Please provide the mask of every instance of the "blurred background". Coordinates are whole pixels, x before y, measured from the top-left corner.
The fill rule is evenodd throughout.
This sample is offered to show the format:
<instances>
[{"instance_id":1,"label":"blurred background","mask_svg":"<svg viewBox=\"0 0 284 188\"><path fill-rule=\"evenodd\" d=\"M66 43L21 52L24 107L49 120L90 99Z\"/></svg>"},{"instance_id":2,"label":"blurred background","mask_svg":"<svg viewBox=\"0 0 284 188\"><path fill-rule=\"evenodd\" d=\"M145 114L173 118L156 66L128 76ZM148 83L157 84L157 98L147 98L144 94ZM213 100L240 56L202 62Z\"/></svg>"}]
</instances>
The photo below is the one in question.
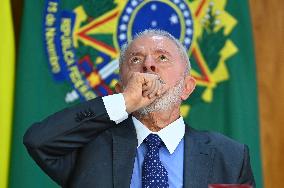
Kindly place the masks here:
<instances>
[{"instance_id":1,"label":"blurred background","mask_svg":"<svg viewBox=\"0 0 284 188\"><path fill-rule=\"evenodd\" d=\"M0 187L44 187L48 188L57 187L36 165L29 157L22 143L22 136L31 123L38 121L62 108L91 98L110 94L118 78L117 59L121 45L132 38L134 34L147 28L165 29L181 40L188 51L192 66L192 74L196 79L198 84L195 93L181 108L181 112L189 124L195 128L219 131L249 146L252 164L258 187L273 188L283 187L284 173L284 137L284 115L282 109L284 105L284 11L284 1L276 0L244 0L240 1L228 0L199 0L147 1L135 0L127 1L107 0L103 1L95 0L34 0L3 0L0 10L1 29L0 34L0 102L1 108L0 115Z\"/></svg>"}]
</instances>

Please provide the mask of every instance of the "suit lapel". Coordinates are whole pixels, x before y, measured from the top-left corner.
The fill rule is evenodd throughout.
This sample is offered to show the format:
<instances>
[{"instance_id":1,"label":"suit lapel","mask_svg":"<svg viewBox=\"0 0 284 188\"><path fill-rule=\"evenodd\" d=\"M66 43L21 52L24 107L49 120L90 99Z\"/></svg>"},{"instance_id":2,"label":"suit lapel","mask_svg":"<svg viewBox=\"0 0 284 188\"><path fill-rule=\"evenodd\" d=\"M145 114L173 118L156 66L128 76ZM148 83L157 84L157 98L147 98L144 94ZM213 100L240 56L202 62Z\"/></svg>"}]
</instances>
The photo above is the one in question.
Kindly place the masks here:
<instances>
[{"instance_id":1,"label":"suit lapel","mask_svg":"<svg viewBox=\"0 0 284 188\"><path fill-rule=\"evenodd\" d=\"M136 156L137 138L135 128L132 121L131 116L129 118L118 125L116 129L114 129L113 134L113 176L114 188L127 187L129 187L131 180L134 163L135 157Z\"/></svg>"},{"instance_id":2,"label":"suit lapel","mask_svg":"<svg viewBox=\"0 0 284 188\"><path fill-rule=\"evenodd\" d=\"M186 129L184 139L184 188L208 188L208 178L212 171L212 169L214 154L215 149L210 145L210 141L206 134L201 134L193 129L186 125Z\"/></svg>"},{"instance_id":3,"label":"suit lapel","mask_svg":"<svg viewBox=\"0 0 284 188\"><path fill-rule=\"evenodd\" d=\"M206 134L201 134L193 129L186 125L186 129L184 139L184 184L184 188L208 188L209 176L212 171L215 148L210 145L210 141ZM136 155L137 141L137 137L134 125L133 124L131 116L129 118L118 125L117 124L117 128L113 130L113 176L114 188L120 188L129 187L131 180L135 157Z\"/></svg>"}]
</instances>

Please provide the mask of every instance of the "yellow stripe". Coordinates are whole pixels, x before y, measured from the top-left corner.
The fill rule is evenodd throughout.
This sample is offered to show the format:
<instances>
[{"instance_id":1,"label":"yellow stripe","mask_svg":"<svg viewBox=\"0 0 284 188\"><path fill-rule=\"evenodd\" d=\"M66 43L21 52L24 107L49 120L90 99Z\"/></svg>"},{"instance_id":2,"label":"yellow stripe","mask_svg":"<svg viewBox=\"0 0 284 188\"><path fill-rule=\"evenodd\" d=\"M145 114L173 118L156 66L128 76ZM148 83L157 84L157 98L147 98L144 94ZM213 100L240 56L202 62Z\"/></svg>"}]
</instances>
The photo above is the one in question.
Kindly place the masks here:
<instances>
[{"instance_id":1,"label":"yellow stripe","mask_svg":"<svg viewBox=\"0 0 284 188\"><path fill-rule=\"evenodd\" d=\"M1 2L0 11L0 24L1 22L0 39L1 43L0 48L0 112L1 116L0 121L0 146L1 150L0 159L0 188L8 188L8 183L10 151L10 145L11 135L12 121L13 103L14 81L15 58L14 49L14 37L12 17L11 13L10 0L5 0Z\"/></svg>"}]
</instances>

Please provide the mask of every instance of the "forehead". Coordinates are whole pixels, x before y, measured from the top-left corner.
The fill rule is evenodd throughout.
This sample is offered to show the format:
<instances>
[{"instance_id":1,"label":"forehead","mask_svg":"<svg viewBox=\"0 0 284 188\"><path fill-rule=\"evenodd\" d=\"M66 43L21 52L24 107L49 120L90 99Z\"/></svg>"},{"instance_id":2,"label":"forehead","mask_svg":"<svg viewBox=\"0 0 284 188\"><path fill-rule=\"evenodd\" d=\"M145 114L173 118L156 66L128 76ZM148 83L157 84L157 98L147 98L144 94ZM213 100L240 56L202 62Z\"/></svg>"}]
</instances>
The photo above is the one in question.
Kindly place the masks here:
<instances>
[{"instance_id":1,"label":"forehead","mask_svg":"<svg viewBox=\"0 0 284 188\"><path fill-rule=\"evenodd\" d=\"M176 44L170 39L164 36L156 35L146 35L137 38L131 43L127 51L131 52L134 51L144 51L148 50L153 51L166 51L170 53L174 54L178 53L178 49Z\"/></svg>"}]
</instances>

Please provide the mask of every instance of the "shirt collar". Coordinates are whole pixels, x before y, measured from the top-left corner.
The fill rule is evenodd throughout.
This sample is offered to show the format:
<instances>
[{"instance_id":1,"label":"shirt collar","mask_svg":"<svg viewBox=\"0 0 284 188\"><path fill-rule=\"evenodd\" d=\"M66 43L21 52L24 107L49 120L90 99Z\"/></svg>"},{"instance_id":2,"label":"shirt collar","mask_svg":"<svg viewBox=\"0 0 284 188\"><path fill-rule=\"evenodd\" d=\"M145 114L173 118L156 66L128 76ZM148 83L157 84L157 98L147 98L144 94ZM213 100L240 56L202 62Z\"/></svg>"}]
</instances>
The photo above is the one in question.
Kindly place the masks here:
<instances>
[{"instance_id":1,"label":"shirt collar","mask_svg":"<svg viewBox=\"0 0 284 188\"><path fill-rule=\"evenodd\" d=\"M132 115L132 119L136 130L138 143L137 149L138 148L147 136L152 133L152 134L156 134L161 138L171 155L175 150L182 139L185 133L185 124L182 117L179 118L164 128L157 132L153 132L151 131L137 119L133 116Z\"/></svg>"}]
</instances>

